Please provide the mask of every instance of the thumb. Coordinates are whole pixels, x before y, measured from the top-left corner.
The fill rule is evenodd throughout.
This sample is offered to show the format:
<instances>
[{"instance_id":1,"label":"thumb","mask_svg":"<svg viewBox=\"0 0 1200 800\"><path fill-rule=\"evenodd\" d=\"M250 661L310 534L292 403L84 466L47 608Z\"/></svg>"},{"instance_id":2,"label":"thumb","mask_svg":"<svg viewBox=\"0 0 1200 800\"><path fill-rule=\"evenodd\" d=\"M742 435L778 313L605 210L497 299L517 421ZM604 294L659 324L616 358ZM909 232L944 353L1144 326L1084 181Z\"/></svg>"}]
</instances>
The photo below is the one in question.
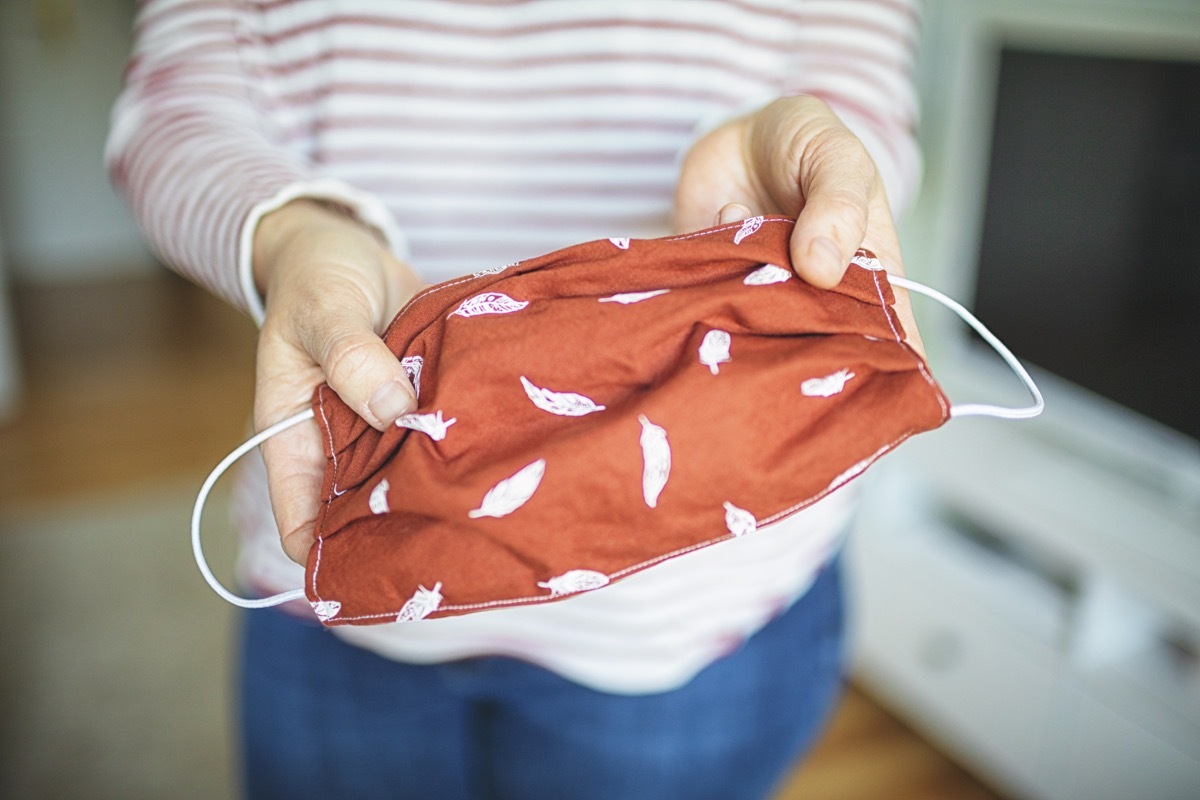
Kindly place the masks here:
<instances>
[{"instance_id":1,"label":"thumb","mask_svg":"<svg viewBox=\"0 0 1200 800\"><path fill-rule=\"evenodd\" d=\"M846 153L844 157L830 158L814 170L807 183L803 208L797 219L790 244L792 260L798 274L808 282L822 288L831 288L840 282L851 259L867 233L871 195L875 178L873 164L864 164L865 154Z\"/></svg>"},{"instance_id":2,"label":"thumb","mask_svg":"<svg viewBox=\"0 0 1200 800\"><path fill-rule=\"evenodd\" d=\"M414 411L417 405L414 389L399 361L377 334L368 327L339 330L330 334L325 341L310 350L317 357L328 383L341 399L373 427L381 431L393 424L398 417Z\"/></svg>"}]
</instances>

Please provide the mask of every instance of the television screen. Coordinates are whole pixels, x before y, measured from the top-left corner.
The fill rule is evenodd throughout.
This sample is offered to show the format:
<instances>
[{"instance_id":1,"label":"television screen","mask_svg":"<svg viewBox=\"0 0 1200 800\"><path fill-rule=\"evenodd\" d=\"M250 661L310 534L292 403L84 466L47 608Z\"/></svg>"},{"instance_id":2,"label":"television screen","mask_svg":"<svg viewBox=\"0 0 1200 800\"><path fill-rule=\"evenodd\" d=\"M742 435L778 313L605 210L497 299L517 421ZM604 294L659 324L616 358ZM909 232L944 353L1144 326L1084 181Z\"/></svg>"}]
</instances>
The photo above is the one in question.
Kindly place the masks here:
<instances>
[{"instance_id":1,"label":"television screen","mask_svg":"<svg viewBox=\"0 0 1200 800\"><path fill-rule=\"evenodd\" d=\"M1021 358L1200 441L1200 64L1006 49L1002 51L974 310Z\"/></svg>"}]
</instances>

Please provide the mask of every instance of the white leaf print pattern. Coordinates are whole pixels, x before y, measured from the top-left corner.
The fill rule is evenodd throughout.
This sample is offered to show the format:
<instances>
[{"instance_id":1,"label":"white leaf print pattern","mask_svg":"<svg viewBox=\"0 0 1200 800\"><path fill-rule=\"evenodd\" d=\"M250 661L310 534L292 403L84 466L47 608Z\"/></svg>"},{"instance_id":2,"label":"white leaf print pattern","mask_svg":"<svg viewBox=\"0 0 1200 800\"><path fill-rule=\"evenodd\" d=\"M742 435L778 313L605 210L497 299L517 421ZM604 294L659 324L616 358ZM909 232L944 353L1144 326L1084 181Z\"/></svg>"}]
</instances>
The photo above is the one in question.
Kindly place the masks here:
<instances>
[{"instance_id":1,"label":"white leaf print pattern","mask_svg":"<svg viewBox=\"0 0 1200 800\"><path fill-rule=\"evenodd\" d=\"M884 269L881 263L877 258L868 256L862 253L857 253L851 258L851 263L868 270L875 271L881 271Z\"/></svg>"},{"instance_id":2,"label":"white leaf print pattern","mask_svg":"<svg viewBox=\"0 0 1200 800\"><path fill-rule=\"evenodd\" d=\"M764 218L760 216L748 218L744 220L740 229L735 235L734 240L734 244L740 244L743 240L757 232L761 226Z\"/></svg>"},{"instance_id":3,"label":"white leaf print pattern","mask_svg":"<svg viewBox=\"0 0 1200 800\"><path fill-rule=\"evenodd\" d=\"M842 392L847 382L856 375L845 368L827 376L811 378L801 382L801 393L809 397L829 397Z\"/></svg>"},{"instance_id":4,"label":"white leaf print pattern","mask_svg":"<svg viewBox=\"0 0 1200 800\"><path fill-rule=\"evenodd\" d=\"M484 517L500 518L510 514L525 504L532 496L540 484L545 472L545 459L539 459L520 470L509 478L502 480L486 493L479 508L469 511L468 516L473 519Z\"/></svg>"},{"instance_id":5,"label":"white leaf print pattern","mask_svg":"<svg viewBox=\"0 0 1200 800\"><path fill-rule=\"evenodd\" d=\"M486 292L463 301L460 305L450 316L458 315L464 317L469 317L492 314L509 314L523 309L528 305L528 301L518 301L501 292Z\"/></svg>"},{"instance_id":6,"label":"white leaf print pattern","mask_svg":"<svg viewBox=\"0 0 1200 800\"><path fill-rule=\"evenodd\" d=\"M410 622L422 620L438 608L443 600L441 592L442 583L438 581L432 589L427 589L421 584L415 593L403 606L396 618L396 622Z\"/></svg>"},{"instance_id":7,"label":"white leaf print pattern","mask_svg":"<svg viewBox=\"0 0 1200 800\"><path fill-rule=\"evenodd\" d=\"M340 612L342 606L340 602L336 601L324 600L310 603L317 616L323 623L337 616Z\"/></svg>"},{"instance_id":8,"label":"white leaf print pattern","mask_svg":"<svg viewBox=\"0 0 1200 800\"><path fill-rule=\"evenodd\" d=\"M379 515L388 513L390 509L387 494L390 487L388 479L383 479L372 490L369 496L369 508L373 514Z\"/></svg>"},{"instance_id":9,"label":"white leaf print pattern","mask_svg":"<svg viewBox=\"0 0 1200 800\"><path fill-rule=\"evenodd\" d=\"M456 422L458 418L452 418L448 420L443 420L443 411L439 410L434 413L418 414L408 414L397 418L395 422L396 426L425 433L435 441L441 441L445 439L448 428Z\"/></svg>"},{"instance_id":10,"label":"white leaf print pattern","mask_svg":"<svg viewBox=\"0 0 1200 800\"><path fill-rule=\"evenodd\" d=\"M653 423L644 415L639 415L638 419L642 426L640 441L644 461L643 478L643 495L645 503L651 508L656 508L658 499L668 480L671 467L671 452L665 429Z\"/></svg>"},{"instance_id":11,"label":"white leaf print pattern","mask_svg":"<svg viewBox=\"0 0 1200 800\"><path fill-rule=\"evenodd\" d=\"M648 291L625 293L620 293L607 297L599 299L599 302L614 302L626 305L640 302L653 297L668 293L670 289L661 289Z\"/></svg>"},{"instance_id":12,"label":"white leaf print pattern","mask_svg":"<svg viewBox=\"0 0 1200 800\"><path fill-rule=\"evenodd\" d=\"M546 582L539 582L537 586L550 590L552 597L556 597L599 588L607 585L610 581L607 575L591 570L575 569L553 578Z\"/></svg>"},{"instance_id":13,"label":"white leaf print pattern","mask_svg":"<svg viewBox=\"0 0 1200 800\"><path fill-rule=\"evenodd\" d=\"M630 238L610 238L609 241L618 248L626 251L630 245Z\"/></svg>"},{"instance_id":14,"label":"white leaf print pattern","mask_svg":"<svg viewBox=\"0 0 1200 800\"><path fill-rule=\"evenodd\" d=\"M561 416L577 417L604 410L606 406L597 404L586 396L574 393L558 392L536 386L524 376L520 376L520 380L528 396L535 406L547 412Z\"/></svg>"},{"instance_id":15,"label":"white leaf print pattern","mask_svg":"<svg viewBox=\"0 0 1200 800\"><path fill-rule=\"evenodd\" d=\"M728 530L736 539L748 534L753 533L757 530L757 523L755 517L748 511L738 507L726 501L723 505L725 509L725 522Z\"/></svg>"},{"instance_id":16,"label":"white leaf print pattern","mask_svg":"<svg viewBox=\"0 0 1200 800\"><path fill-rule=\"evenodd\" d=\"M413 387L416 398L419 400L420 392L420 381L424 360L422 356L416 355L412 356L406 356L401 359L401 365L409 379Z\"/></svg>"},{"instance_id":17,"label":"white leaf print pattern","mask_svg":"<svg viewBox=\"0 0 1200 800\"><path fill-rule=\"evenodd\" d=\"M719 371L719 364L731 361L730 349L731 345L731 337L729 333L722 330L715 329L709 331L703 339L698 352L700 362L709 368L713 375L717 375Z\"/></svg>"},{"instance_id":18,"label":"white leaf print pattern","mask_svg":"<svg viewBox=\"0 0 1200 800\"><path fill-rule=\"evenodd\" d=\"M746 276L743 283L751 286L775 284L785 282L791 278L792 272L781 267L771 264L764 264Z\"/></svg>"}]
</instances>

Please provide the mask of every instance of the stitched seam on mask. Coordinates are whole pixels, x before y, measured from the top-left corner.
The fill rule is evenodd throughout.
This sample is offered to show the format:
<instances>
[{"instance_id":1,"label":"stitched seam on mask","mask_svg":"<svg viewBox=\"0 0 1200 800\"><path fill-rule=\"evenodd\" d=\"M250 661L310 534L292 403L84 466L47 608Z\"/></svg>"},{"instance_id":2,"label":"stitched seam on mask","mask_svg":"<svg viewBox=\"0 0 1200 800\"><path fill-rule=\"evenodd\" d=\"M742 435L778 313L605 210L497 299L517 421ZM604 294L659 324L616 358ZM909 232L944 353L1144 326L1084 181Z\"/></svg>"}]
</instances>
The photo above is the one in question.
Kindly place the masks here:
<instances>
[{"instance_id":1,"label":"stitched seam on mask","mask_svg":"<svg viewBox=\"0 0 1200 800\"><path fill-rule=\"evenodd\" d=\"M740 221L697 232L669 237L662 237L649 241L681 241L715 235L736 228L740 230L744 221ZM589 260L580 257L560 262L556 262L554 266L560 267L580 263L585 263ZM794 224L794 220L778 218L764 219L762 224L772 224L777 223ZM519 261L509 266L517 266L525 261ZM688 287L675 287L679 289Z\"/></svg>"},{"instance_id":2,"label":"stitched seam on mask","mask_svg":"<svg viewBox=\"0 0 1200 800\"><path fill-rule=\"evenodd\" d=\"M919 370L933 390L939 404L939 406L944 416L948 416L950 411L944 399L941 391L934 380L932 376L927 370L923 360L914 352L914 356L917 360Z\"/></svg>"},{"instance_id":3,"label":"stitched seam on mask","mask_svg":"<svg viewBox=\"0 0 1200 800\"><path fill-rule=\"evenodd\" d=\"M331 493L334 498L344 493L338 490L339 466L331 430L331 426L325 411L324 395L326 386L322 385L318 390L318 404L322 418L325 423L324 427L333 465L333 479L331 487Z\"/></svg>"},{"instance_id":4,"label":"stitched seam on mask","mask_svg":"<svg viewBox=\"0 0 1200 800\"><path fill-rule=\"evenodd\" d=\"M477 279L472 275L467 275L454 280L431 287L416 295L407 303L385 329L381 337L384 338L389 334L392 329L419 300L433 295L439 292Z\"/></svg>"},{"instance_id":5,"label":"stitched seam on mask","mask_svg":"<svg viewBox=\"0 0 1200 800\"><path fill-rule=\"evenodd\" d=\"M324 396L325 385L318 388L318 405L324 425L327 439L329 443L334 475L331 488L331 493L336 496L338 464L333 444L329 421L325 412ZM319 534L316 538L317 551L311 581L311 589L318 602L324 602L318 587L318 578L322 559L324 536Z\"/></svg>"},{"instance_id":6,"label":"stitched seam on mask","mask_svg":"<svg viewBox=\"0 0 1200 800\"><path fill-rule=\"evenodd\" d=\"M865 459L866 464L853 475L835 485L831 484L815 495L757 522L760 525L769 525L815 503L854 480L881 457L892 450L914 433L914 429L909 429ZM606 575L609 580L616 580L644 570L662 562L736 538L731 534L726 534L637 563ZM453 604L441 605L437 611L467 611L544 602L571 595L539 595L504 599L472 604ZM883 311L897 343L904 347L904 343L889 314L877 273L873 276ZM390 612L341 618L347 621L393 617L401 612ZM930 380L918 357L912 353L926 379ZM318 550L318 563L321 554Z\"/></svg>"},{"instance_id":7,"label":"stitched seam on mask","mask_svg":"<svg viewBox=\"0 0 1200 800\"><path fill-rule=\"evenodd\" d=\"M734 228L740 229L742 223L738 222L716 228L672 237L661 237L652 241L679 241L715 235ZM579 257L555 262L552 266L559 268L582 263L588 263L591 259ZM782 223L791 224L793 220L785 219L766 219L763 224L772 223ZM525 261L520 261L508 266L517 266ZM687 286L672 287L676 289L691 288ZM716 281L709 279L709 284ZM474 279L471 277L466 280Z\"/></svg>"},{"instance_id":8,"label":"stitched seam on mask","mask_svg":"<svg viewBox=\"0 0 1200 800\"><path fill-rule=\"evenodd\" d=\"M432 287L414 296L388 325L383 334L384 338L395 325L418 300L431 296L437 292L485 277L492 277L496 275L504 275L500 272L481 276L467 275ZM661 241L681 241L713 235L736 228L740 229L742 221L703 231L671 237L663 237ZM789 219L772 218L763 220L763 224L792 223ZM561 266L582 262L584 259L573 259L557 264ZM529 259L525 259L505 266L505 269L519 265Z\"/></svg>"},{"instance_id":9,"label":"stitched seam on mask","mask_svg":"<svg viewBox=\"0 0 1200 800\"><path fill-rule=\"evenodd\" d=\"M653 566L663 561L714 545L723 541L735 538L732 534L725 534L703 542L661 555L635 565L629 566L611 574L609 579L617 579Z\"/></svg>"},{"instance_id":10,"label":"stitched seam on mask","mask_svg":"<svg viewBox=\"0 0 1200 800\"><path fill-rule=\"evenodd\" d=\"M338 489L339 465L332 436L332 432L325 407L325 391L327 384L318 388L318 406L324 425L333 467L333 478L330 495L337 497L345 492ZM419 297L429 296L437 292L474 279L472 275L445 284L441 284L414 297L389 325L387 330L390 330ZM312 591L318 602L322 600L317 584L323 553L324 536L318 535L316 539L317 552L311 580ZM386 613L339 618L345 621L399 616L400 611L393 613Z\"/></svg>"},{"instance_id":11,"label":"stitched seam on mask","mask_svg":"<svg viewBox=\"0 0 1200 800\"><path fill-rule=\"evenodd\" d=\"M835 485L830 485L817 494L775 514L757 521L758 525L768 525L820 500L851 481L882 456L913 435L914 430L909 428L896 439L882 447L869 457L866 466L852 477ZM609 574L610 579L615 579L652 566L662 561L713 545L722 541L739 538L731 534L727 534L707 541L671 552Z\"/></svg>"},{"instance_id":12,"label":"stitched seam on mask","mask_svg":"<svg viewBox=\"0 0 1200 800\"><path fill-rule=\"evenodd\" d=\"M735 538L732 534L725 534L636 564L607 575L610 580L615 580L651 567L661 562ZM504 606L521 605L544 602L570 595L539 595L490 601L482 603L441 605L438 611L467 611ZM438 291L450 288L472 280L477 280L477 276L471 275L435 287L413 298L388 327L385 335L418 299L430 296ZM715 235L735 228L740 229L743 222L739 222L700 232L673 237L666 237L664 241L681 241ZM814 502L828 494L832 490L827 488L819 494L765 520L762 524L766 524ZM401 611L341 617L339 621L349 621L397 617ZM314 593L316 593L316 576L319 569L323 539L319 537L317 558L314 567ZM777 219L764 219L762 223L790 223L791 220ZM888 322L898 342L901 340L888 315ZM872 458L872 462L884 452L894 446L894 442ZM323 386L321 396L323 418ZM902 436L897 442L908 436L910 432ZM579 263L578 260L565 263ZM337 468L335 457L335 477ZM884 308L886 316L886 302Z\"/></svg>"},{"instance_id":13,"label":"stitched seam on mask","mask_svg":"<svg viewBox=\"0 0 1200 800\"><path fill-rule=\"evenodd\" d=\"M871 272L871 277L875 282L875 289L880 297L880 304L883 309L883 317L888 320L888 325L896 339L896 343L907 350L912 356L913 361L917 361L917 369L930 387L934 391L934 395L937 399L938 408L942 409L942 416L950 413L942 396L942 390L937 388L937 382L925 367L925 360L916 353L900 335L900 331L896 330L896 326L892 322L892 314L888 313L888 301L883 295L883 288L880 282L880 273L876 270Z\"/></svg>"},{"instance_id":14,"label":"stitched seam on mask","mask_svg":"<svg viewBox=\"0 0 1200 800\"><path fill-rule=\"evenodd\" d=\"M311 581L311 588L314 596L316 596L318 601L323 601L318 588L318 577L321 563L324 538L323 536L317 536L316 546L317 550Z\"/></svg>"},{"instance_id":15,"label":"stitched seam on mask","mask_svg":"<svg viewBox=\"0 0 1200 800\"><path fill-rule=\"evenodd\" d=\"M893 323L882 288L880 281L879 271L872 271L872 277L877 290L881 303L881 308L890 329L891 329L897 343L903 345L903 338Z\"/></svg>"},{"instance_id":16,"label":"stitched seam on mask","mask_svg":"<svg viewBox=\"0 0 1200 800\"><path fill-rule=\"evenodd\" d=\"M759 525L770 525L820 500L849 483L860 475L880 458L895 448L915 433L915 429L910 428L891 442L882 447L866 459L867 463L864 467L849 478L834 485L832 483L819 493L810 498L759 521Z\"/></svg>"},{"instance_id":17,"label":"stitched seam on mask","mask_svg":"<svg viewBox=\"0 0 1200 800\"><path fill-rule=\"evenodd\" d=\"M761 526L772 524L802 509L815 503L854 480L880 458L914 434L914 429L909 429L868 457L866 465L851 477L835 485L831 484L817 494L770 516L756 522ZM659 563L736 538L733 534L725 534L624 568L607 575L610 582L644 570ZM558 599L569 595L537 595L471 604L449 604L440 606L437 611L467 611L515 605L524 605ZM400 612L389 612L340 618L345 621L390 617L396 616ZM583 594L587 592L579 592L574 594Z\"/></svg>"},{"instance_id":18,"label":"stitched seam on mask","mask_svg":"<svg viewBox=\"0 0 1200 800\"><path fill-rule=\"evenodd\" d=\"M565 598L577 594L586 594L586 591L557 595L539 595L505 599L472 604L452 604L439 606L438 611L468 611L518 605L527 605ZM726 534L625 568L607 575L610 580L617 580L634 573L642 571L661 562L712 546L721 542L738 538L730 534ZM826 489L818 495L764 520L760 524L765 525L819 500L832 490ZM338 617L339 621L349 621L396 617L400 612L391 612L361 615L350 617ZM889 445L881 453L891 449L895 445ZM907 438L908 433L900 439Z\"/></svg>"},{"instance_id":19,"label":"stitched seam on mask","mask_svg":"<svg viewBox=\"0 0 1200 800\"><path fill-rule=\"evenodd\" d=\"M736 228L740 230L744 221L737 221L739 222L729 224L716 228L699 232L672 237L664 237L664 241L680 241L712 235ZM762 224L773 223L784 223L793 224L792 220L773 218L771 219L764 219Z\"/></svg>"},{"instance_id":20,"label":"stitched seam on mask","mask_svg":"<svg viewBox=\"0 0 1200 800\"><path fill-rule=\"evenodd\" d=\"M508 600L491 601L487 603L460 605L440 605L436 611L456 610L468 610L479 609L503 605L510 605L527 604L565 597L570 595L560 595L556 597L547 595L543 596L533 596ZM358 620L386 618L396 618L403 609L386 612L344 617L340 616L335 619L339 622L346 622Z\"/></svg>"}]
</instances>

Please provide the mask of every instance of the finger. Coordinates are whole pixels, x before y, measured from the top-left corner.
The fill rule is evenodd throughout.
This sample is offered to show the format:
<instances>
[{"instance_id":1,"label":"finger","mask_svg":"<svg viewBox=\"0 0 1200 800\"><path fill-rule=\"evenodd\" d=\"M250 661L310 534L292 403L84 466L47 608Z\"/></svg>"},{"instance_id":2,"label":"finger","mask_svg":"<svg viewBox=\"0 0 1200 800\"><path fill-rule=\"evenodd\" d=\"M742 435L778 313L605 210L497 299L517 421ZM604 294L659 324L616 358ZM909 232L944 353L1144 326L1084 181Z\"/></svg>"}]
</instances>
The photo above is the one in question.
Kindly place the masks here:
<instances>
[{"instance_id":1,"label":"finger","mask_svg":"<svg viewBox=\"0 0 1200 800\"><path fill-rule=\"evenodd\" d=\"M319 430L315 423L305 423L282 433L264 444L263 455L267 470L269 495L283 550L288 557L304 566L313 541L316 520L320 505L320 493L325 465Z\"/></svg>"},{"instance_id":2,"label":"finger","mask_svg":"<svg viewBox=\"0 0 1200 800\"><path fill-rule=\"evenodd\" d=\"M312 539L325 463L325 456L316 422L306 422L281 432L263 443L261 450L265 466L272 510L285 553L300 564L304 564ZM309 405L313 386L322 381L322 374L310 355L288 340L278 335L278 327L268 322L260 336L256 367L255 428L261 430L286 418Z\"/></svg>"},{"instance_id":3,"label":"finger","mask_svg":"<svg viewBox=\"0 0 1200 800\"><path fill-rule=\"evenodd\" d=\"M833 130L815 143L811 158L803 167L801 178L804 201L789 245L795 271L805 280L821 288L831 288L840 282L851 259L867 234L870 203L878 181L874 165L861 143L849 131Z\"/></svg>"},{"instance_id":4,"label":"finger","mask_svg":"<svg viewBox=\"0 0 1200 800\"><path fill-rule=\"evenodd\" d=\"M673 208L673 228L676 233L686 233L710 227L718 217L723 205L752 199L754 195L744 177L744 166L736 155L741 149L741 140L745 126L744 121L733 120L709 132L691 146L681 164L675 192Z\"/></svg>"},{"instance_id":5,"label":"finger","mask_svg":"<svg viewBox=\"0 0 1200 800\"><path fill-rule=\"evenodd\" d=\"M746 205L739 203L729 203L722 207L717 214L714 223L716 225L723 225L741 221L751 216L751 211Z\"/></svg>"},{"instance_id":6,"label":"finger","mask_svg":"<svg viewBox=\"0 0 1200 800\"><path fill-rule=\"evenodd\" d=\"M394 423L397 418L416 410L415 392L400 362L373 329L364 324L343 326L319 332L309 351L317 358L329 385L345 403L376 429L383 430Z\"/></svg>"}]
</instances>

